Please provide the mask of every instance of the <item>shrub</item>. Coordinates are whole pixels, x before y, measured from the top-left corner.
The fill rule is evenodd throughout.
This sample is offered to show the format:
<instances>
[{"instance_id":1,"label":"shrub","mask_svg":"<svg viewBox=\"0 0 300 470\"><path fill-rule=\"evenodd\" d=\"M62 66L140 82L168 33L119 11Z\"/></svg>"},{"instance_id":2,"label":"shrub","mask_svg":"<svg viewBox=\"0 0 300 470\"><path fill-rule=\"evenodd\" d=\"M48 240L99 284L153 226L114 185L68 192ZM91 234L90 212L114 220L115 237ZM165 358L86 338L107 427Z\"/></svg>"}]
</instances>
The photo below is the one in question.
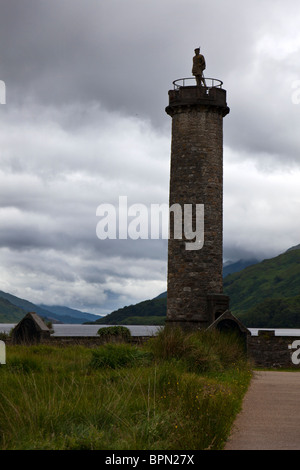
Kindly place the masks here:
<instances>
[{"instance_id":1,"label":"shrub","mask_svg":"<svg viewBox=\"0 0 300 470\"><path fill-rule=\"evenodd\" d=\"M131 334L130 330L126 327L122 326L112 326L110 327L104 327L99 329L97 333L99 336L105 339L112 340L110 339L126 340L130 339L131 335Z\"/></svg>"}]
</instances>

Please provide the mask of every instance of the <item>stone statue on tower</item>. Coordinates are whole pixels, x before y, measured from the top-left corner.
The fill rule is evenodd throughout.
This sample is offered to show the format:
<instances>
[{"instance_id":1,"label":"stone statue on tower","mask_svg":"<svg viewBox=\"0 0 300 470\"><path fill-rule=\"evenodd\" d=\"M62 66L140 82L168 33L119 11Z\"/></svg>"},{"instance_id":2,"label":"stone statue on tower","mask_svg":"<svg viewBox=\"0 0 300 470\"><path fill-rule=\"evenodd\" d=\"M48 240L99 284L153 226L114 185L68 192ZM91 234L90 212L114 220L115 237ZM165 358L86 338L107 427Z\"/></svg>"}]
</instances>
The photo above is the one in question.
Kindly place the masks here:
<instances>
[{"instance_id":1,"label":"stone statue on tower","mask_svg":"<svg viewBox=\"0 0 300 470\"><path fill-rule=\"evenodd\" d=\"M204 69L205 71L206 65L204 56L200 53L200 48L197 48L194 50L195 54L193 58L193 64L192 73L195 77L196 78L197 86L201 86L202 84L206 86L205 80L203 74Z\"/></svg>"}]
</instances>

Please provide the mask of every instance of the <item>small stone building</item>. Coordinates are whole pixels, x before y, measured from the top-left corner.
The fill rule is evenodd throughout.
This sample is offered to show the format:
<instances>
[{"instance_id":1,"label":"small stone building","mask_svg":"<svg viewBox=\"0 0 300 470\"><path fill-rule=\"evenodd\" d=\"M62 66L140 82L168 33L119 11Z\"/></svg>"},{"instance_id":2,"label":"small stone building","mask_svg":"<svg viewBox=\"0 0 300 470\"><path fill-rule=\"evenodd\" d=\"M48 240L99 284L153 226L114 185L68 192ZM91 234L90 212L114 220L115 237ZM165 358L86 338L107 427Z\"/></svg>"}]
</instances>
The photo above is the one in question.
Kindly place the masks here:
<instances>
[{"instance_id":1,"label":"small stone building","mask_svg":"<svg viewBox=\"0 0 300 470\"><path fill-rule=\"evenodd\" d=\"M42 319L34 312L28 312L25 316L15 327L12 332L12 340L13 344L36 344L50 337L50 331Z\"/></svg>"},{"instance_id":2,"label":"small stone building","mask_svg":"<svg viewBox=\"0 0 300 470\"><path fill-rule=\"evenodd\" d=\"M251 333L232 313L228 310L227 310L219 316L206 330L212 329L216 329L223 332L236 333L241 339L244 345L246 351L248 351L248 345L250 336L251 338Z\"/></svg>"}]
</instances>

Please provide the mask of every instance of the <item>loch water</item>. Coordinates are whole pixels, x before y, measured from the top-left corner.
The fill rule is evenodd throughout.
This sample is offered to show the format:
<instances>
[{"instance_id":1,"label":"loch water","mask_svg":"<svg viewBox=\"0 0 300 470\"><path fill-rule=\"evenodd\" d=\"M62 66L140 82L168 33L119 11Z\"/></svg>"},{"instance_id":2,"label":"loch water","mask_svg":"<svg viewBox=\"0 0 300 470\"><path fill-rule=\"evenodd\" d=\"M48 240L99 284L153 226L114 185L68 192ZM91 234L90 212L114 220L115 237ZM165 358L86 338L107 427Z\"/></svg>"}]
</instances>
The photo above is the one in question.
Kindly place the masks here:
<instances>
[{"instance_id":1,"label":"loch water","mask_svg":"<svg viewBox=\"0 0 300 470\"><path fill-rule=\"evenodd\" d=\"M54 331L53 336L97 336L97 332L99 328L106 327L112 325L93 325L71 324L54 324L52 327ZM139 325L125 325L130 331L133 336L151 336L156 335L163 326ZM252 336L257 336L259 330L275 330L275 336L291 336L300 337L300 329L289 329L267 328L248 328ZM0 326L0 332L9 333L16 324L12 324L2 323Z\"/></svg>"},{"instance_id":2,"label":"loch water","mask_svg":"<svg viewBox=\"0 0 300 470\"><path fill-rule=\"evenodd\" d=\"M93 325L71 324L53 324L51 328L55 331L51 336L97 336L98 328L106 327L112 325ZM156 334L163 327L157 326L127 325L126 326L130 331L133 336L152 336ZM0 325L0 332L9 333L17 324L8 324L4 323Z\"/></svg>"}]
</instances>

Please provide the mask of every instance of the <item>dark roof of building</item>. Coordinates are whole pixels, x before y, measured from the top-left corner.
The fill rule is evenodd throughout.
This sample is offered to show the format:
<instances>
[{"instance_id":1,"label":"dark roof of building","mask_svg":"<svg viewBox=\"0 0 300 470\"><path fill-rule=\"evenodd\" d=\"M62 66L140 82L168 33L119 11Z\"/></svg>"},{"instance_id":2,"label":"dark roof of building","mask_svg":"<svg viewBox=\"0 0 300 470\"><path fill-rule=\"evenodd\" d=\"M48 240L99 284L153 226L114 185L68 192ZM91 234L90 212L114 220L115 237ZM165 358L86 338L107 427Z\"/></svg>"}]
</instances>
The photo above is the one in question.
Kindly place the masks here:
<instances>
[{"instance_id":1,"label":"dark roof of building","mask_svg":"<svg viewBox=\"0 0 300 470\"><path fill-rule=\"evenodd\" d=\"M37 329L37 330L44 331L49 331L49 329L42 319L42 318L38 316L35 312L28 312L24 317L16 326L15 329L18 329L18 327L21 327L22 323L25 319L31 319L34 323Z\"/></svg>"},{"instance_id":2,"label":"dark roof of building","mask_svg":"<svg viewBox=\"0 0 300 470\"><path fill-rule=\"evenodd\" d=\"M218 328L218 324L219 326L223 322L231 322L235 324L239 329L242 333L246 333L247 335L251 334L249 330L243 325L241 321L236 318L229 310L227 310L217 318L207 329L209 329Z\"/></svg>"}]
</instances>

